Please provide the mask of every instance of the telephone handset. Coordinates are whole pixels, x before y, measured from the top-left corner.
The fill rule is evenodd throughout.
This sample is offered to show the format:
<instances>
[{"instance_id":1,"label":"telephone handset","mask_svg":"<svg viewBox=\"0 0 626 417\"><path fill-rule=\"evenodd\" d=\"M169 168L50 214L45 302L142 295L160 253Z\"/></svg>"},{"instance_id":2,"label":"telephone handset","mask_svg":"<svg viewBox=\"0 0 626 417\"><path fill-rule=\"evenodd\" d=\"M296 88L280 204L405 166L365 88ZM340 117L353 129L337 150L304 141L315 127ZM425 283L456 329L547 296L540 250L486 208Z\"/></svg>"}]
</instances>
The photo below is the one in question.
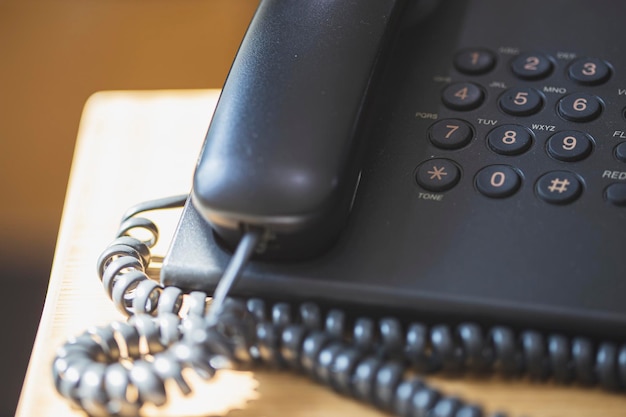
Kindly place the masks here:
<instances>
[{"instance_id":1,"label":"telephone handset","mask_svg":"<svg viewBox=\"0 0 626 417\"><path fill-rule=\"evenodd\" d=\"M193 188L161 271L161 289L144 274L149 262L149 246L125 234L139 226L156 234L156 226L134 215L157 206L172 207L183 202L177 199L139 207L128 214L117 239L99 258L99 271L107 292L124 312L137 314L133 321L83 335L63 348L53 366L58 392L95 414L122 406L121 414L134 414L144 402L164 403L163 379L174 378L184 392L189 390L179 371L188 365L208 377L214 374L211 356L226 356L234 363L262 362L302 370L336 389L399 415L480 416L482 411L429 388L412 373L469 370L595 384L614 390L626 389L626 308L622 294L625 285L626 203L626 59L617 41L626 4L617 1L601 11L590 0L502 2L494 0L438 1L262 1L240 48L219 101L195 172ZM116 334L132 341L125 348L139 364L129 372L120 365L90 365L107 355L107 364L119 361ZM232 294L286 301L269 306L255 297L246 302L224 301L225 293L241 274ZM187 324L175 327L172 315L180 310L183 290L189 294ZM153 363L142 361L138 346L141 337L155 350ZM190 343L185 333L190 329L206 332L203 343ZM213 293L213 308L205 319L206 295ZM129 385L138 392L138 402L128 403ZM76 373L91 373L77 382ZM157 314L153 322L142 313Z\"/></svg>"},{"instance_id":2,"label":"telephone handset","mask_svg":"<svg viewBox=\"0 0 626 417\"><path fill-rule=\"evenodd\" d=\"M211 224L220 237L234 247L247 227L259 227L265 232L264 256L287 259L311 257L329 246L344 224L359 178L362 135L358 121L363 116L366 99L381 57L391 41L401 0L388 0L364 2L287 2L270 0L261 3L239 50L222 93L195 173L192 196L193 205Z\"/></svg>"}]
</instances>

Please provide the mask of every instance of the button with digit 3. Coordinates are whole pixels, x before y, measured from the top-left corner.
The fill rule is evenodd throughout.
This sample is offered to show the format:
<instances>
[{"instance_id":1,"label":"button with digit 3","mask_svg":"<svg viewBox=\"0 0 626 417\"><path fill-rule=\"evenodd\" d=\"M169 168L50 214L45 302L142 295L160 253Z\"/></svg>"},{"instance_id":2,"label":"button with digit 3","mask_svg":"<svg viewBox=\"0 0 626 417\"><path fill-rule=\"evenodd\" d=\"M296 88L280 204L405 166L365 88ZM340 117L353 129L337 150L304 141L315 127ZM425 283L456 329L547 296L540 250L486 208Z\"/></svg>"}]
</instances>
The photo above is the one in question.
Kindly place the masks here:
<instances>
[{"instance_id":1,"label":"button with digit 3","mask_svg":"<svg viewBox=\"0 0 626 417\"><path fill-rule=\"evenodd\" d=\"M462 147L469 143L473 136L473 130L470 124L464 121L456 119L443 119L433 124L430 128L428 133L430 141L437 147L445 149L457 149Z\"/></svg>"},{"instance_id":2,"label":"button with digit 3","mask_svg":"<svg viewBox=\"0 0 626 417\"><path fill-rule=\"evenodd\" d=\"M520 174L513 168L506 165L491 165L480 170L476 176L475 181L476 188L484 195L493 198L502 198L507 197L515 193L519 188L521 184Z\"/></svg>"},{"instance_id":3,"label":"button with digit 3","mask_svg":"<svg viewBox=\"0 0 626 417\"><path fill-rule=\"evenodd\" d=\"M568 69L568 74L571 79L581 84L592 85L602 84L608 80L611 74L610 67L603 61L597 58L582 58L573 62Z\"/></svg>"},{"instance_id":4,"label":"button with digit 3","mask_svg":"<svg viewBox=\"0 0 626 417\"><path fill-rule=\"evenodd\" d=\"M484 101L484 94L481 88L475 84L466 82L462 83L455 83L448 86L443 90L442 99L443 103L448 107L455 110L468 111L477 108Z\"/></svg>"},{"instance_id":5,"label":"button with digit 3","mask_svg":"<svg viewBox=\"0 0 626 417\"><path fill-rule=\"evenodd\" d=\"M507 113L516 116L527 116L538 112L541 108L543 104L543 97L536 89L526 87L528 88L513 88L508 90L500 97L499 102L500 108Z\"/></svg>"},{"instance_id":6,"label":"button with digit 3","mask_svg":"<svg viewBox=\"0 0 626 417\"><path fill-rule=\"evenodd\" d=\"M495 152L504 155L517 155L523 153L529 149L532 144L532 135L528 129L519 125L511 125L507 124L498 127L492 130L487 136L487 142L490 148Z\"/></svg>"},{"instance_id":7,"label":"button with digit 3","mask_svg":"<svg viewBox=\"0 0 626 417\"><path fill-rule=\"evenodd\" d=\"M593 142L588 134L578 131L572 131L559 132L551 136L547 142L547 150L550 156L558 160L570 162L582 160L591 153L593 146Z\"/></svg>"},{"instance_id":8,"label":"button with digit 3","mask_svg":"<svg viewBox=\"0 0 626 417\"><path fill-rule=\"evenodd\" d=\"M582 185L577 175L568 171L554 171L543 175L536 183L536 191L539 197L545 201L552 204L564 204L572 202L578 198L582 191Z\"/></svg>"},{"instance_id":9,"label":"button with digit 3","mask_svg":"<svg viewBox=\"0 0 626 417\"><path fill-rule=\"evenodd\" d=\"M449 189L456 185L460 178L460 170L455 163L449 160L439 158L426 161L419 165L416 172L415 177L418 184L425 189L436 192L440 191L444 191Z\"/></svg>"}]
</instances>

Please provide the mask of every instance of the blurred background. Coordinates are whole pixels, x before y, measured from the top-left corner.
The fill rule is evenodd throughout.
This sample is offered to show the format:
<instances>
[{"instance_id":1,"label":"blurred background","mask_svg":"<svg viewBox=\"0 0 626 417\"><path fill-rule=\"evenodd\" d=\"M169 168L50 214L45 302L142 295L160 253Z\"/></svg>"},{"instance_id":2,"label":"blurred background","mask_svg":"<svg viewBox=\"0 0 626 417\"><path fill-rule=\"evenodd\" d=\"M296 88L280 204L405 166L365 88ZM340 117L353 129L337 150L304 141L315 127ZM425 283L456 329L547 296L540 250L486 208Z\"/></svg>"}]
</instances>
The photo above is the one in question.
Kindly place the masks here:
<instances>
[{"instance_id":1,"label":"blurred background","mask_svg":"<svg viewBox=\"0 0 626 417\"><path fill-rule=\"evenodd\" d=\"M218 88L222 85L240 41L259 1L257 0L0 0L0 163L0 238L1 286L0 319L3 336L0 351L0 373L2 380L0 395L0 416L13 416L43 306L81 111L87 98L96 91L110 90Z\"/></svg>"}]
</instances>

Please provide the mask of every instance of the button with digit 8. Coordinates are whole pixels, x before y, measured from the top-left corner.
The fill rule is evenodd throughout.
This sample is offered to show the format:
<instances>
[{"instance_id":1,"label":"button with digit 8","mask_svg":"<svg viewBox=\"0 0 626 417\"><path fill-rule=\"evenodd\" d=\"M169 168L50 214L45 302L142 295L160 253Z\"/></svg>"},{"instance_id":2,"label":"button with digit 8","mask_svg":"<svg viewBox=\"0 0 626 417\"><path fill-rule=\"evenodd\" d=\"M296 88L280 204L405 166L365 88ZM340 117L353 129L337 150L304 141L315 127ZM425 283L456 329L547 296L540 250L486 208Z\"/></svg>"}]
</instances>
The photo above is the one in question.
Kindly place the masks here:
<instances>
[{"instance_id":1,"label":"button with digit 8","mask_svg":"<svg viewBox=\"0 0 626 417\"><path fill-rule=\"evenodd\" d=\"M532 135L528 129L519 125L511 125L507 124L498 127L492 130L487 136L487 142L490 148L496 153L504 155L516 155L521 154L528 150L532 144Z\"/></svg>"}]
</instances>

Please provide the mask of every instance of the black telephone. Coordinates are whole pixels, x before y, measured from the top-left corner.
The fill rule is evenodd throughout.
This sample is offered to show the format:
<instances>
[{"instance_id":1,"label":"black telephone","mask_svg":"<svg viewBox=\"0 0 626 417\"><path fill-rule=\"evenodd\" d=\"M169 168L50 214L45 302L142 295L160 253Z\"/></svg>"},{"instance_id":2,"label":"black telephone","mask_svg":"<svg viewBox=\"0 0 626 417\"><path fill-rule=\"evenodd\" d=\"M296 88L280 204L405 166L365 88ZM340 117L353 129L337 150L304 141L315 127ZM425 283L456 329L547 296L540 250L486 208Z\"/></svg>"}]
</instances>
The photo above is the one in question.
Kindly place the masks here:
<instances>
[{"instance_id":1,"label":"black telephone","mask_svg":"<svg viewBox=\"0 0 626 417\"><path fill-rule=\"evenodd\" d=\"M387 360L398 354L420 371L490 368L514 375L524 370L540 380L551 374L557 381L597 382L609 389L626 389L626 302L626 136L626 55L619 40L626 3L615 1L599 5L589 0L506 2L495 0L439 1L435 0L262 0L234 62L211 123L194 177L193 189L160 274L169 310L180 308L173 287L200 294L194 304L204 306L204 294L213 292L242 240L254 233L256 241L245 250L255 252L232 291L237 296L301 302L301 323L290 328L291 315L280 302L271 312L279 337L266 326L264 308L254 300L246 306L261 322L259 355L266 361L307 369L337 389L403 415L480 416L480 410L438 397L415 380L400 382L405 369ZM143 305L149 305L156 286L138 272L115 278L128 267L114 257L133 255L131 268L146 268L146 255L125 237L99 260L106 288L115 293L115 283L137 284ZM360 347L381 342L383 355L362 367L360 349L339 347L328 340L344 332L344 320L356 330L348 339ZM76 391L63 380L73 348L54 363L58 391L73 399ZM344 317L335 307L359 314L394 315L400 320L382 320L376 337L370 321ZM130 372L130 382L155 403L164 400ZM108 400L87 387L87 408L98 410ZM208 365L185 349L182 358L205 370ZM326 333L317 335L321 311L326 311ZM101 344L112 338L113 330L85 343ZM241 311L231 306L224 327ZM315 350L305 343L306 334L315 335ZM347 368L337 369L336 355L342 355ZM316 354L330 348L328 364ZM213 335L215 344L224 348L224 336ZM138 333L150 327L139 319ZM250 355L234 348L234 358ZM120 399L127 387L116 386ZM124 310L123 290L117 295ZM490 329L483 340L480 328Z\"/></svg>"},{"instance_id":2,"label":"black telephone","mask_svg":"<svg viewBox=\"0 0 626 417\"><path fill-rule=\"evenodd\" d=\"M162 271L162 283L203 290L212 290L245 227L261 227L267 235L263 253L247 268L234 293L298 298L422 312L443 319L462 320L468 318L613 338L626 333L626 306L622 295L626 286L626 79L620 74L626 63L617 33L625 6L618 1L599 9L586 1L514 2L506 5L499 1L427 2L378 1L360 2L313 2L262 1L226 82L196 171L193 193Z\"/></svg>"}]
</instances>

